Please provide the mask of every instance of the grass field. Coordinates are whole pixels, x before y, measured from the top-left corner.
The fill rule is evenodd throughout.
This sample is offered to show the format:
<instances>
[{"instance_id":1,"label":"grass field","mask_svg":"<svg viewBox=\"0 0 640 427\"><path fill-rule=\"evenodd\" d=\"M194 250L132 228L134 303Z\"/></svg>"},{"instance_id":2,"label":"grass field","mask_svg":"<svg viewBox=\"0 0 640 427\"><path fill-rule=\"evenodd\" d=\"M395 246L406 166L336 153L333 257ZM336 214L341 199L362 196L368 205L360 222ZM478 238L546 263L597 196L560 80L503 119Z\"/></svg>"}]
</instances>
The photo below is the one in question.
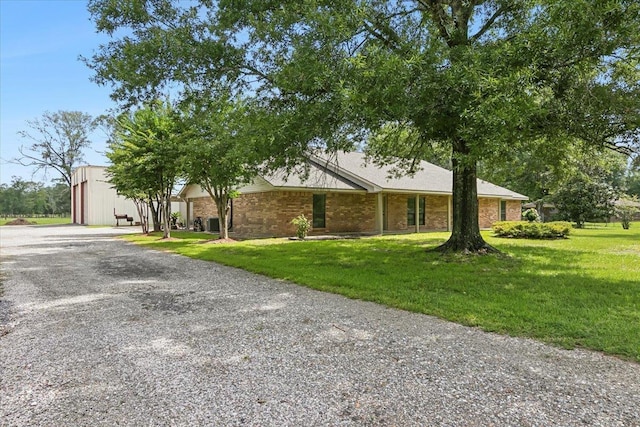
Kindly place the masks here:
<instances>
[{"instance_id":1,"label":"grass field","mask_svg":"<svg viewBox=\"0 0 640 427\"><path fill-rule=\"evenodd\" d=\"M46 217L48 218L40 217L35 218L31 217L21 217L21 218L31 222L36 222L36 225L44 225L67 224L71 224L71 217ZM11 218L0 219L0 226L3 226L12 221L16 219L16 217Z\"/></svg>"},{"instance_id":2,"label":"grass field","mask_svg":"<svg viewBox=\"0 0 640 427\"><path fill-rule=\"evenodd\" d=\"M584 347L620 356L640 362L640 223L635 223L630 230L623 230L618 224L574 231L569 239L548 241L498 239L484 233L488 242L501 250L503 255L475 256L445 256L427 251L449 238L447 233L427 233L332 241L291 241L284 239L256 240L222 244L207 244L203 239L212 237L201 233L173 232L171 241L163 241L157 236L130 235L123 238L157 249L173 251L190 257L219 262L277 278L289 280L312 288L412 311L433 315L463 324L509 335L530 337L567 348Z\"/></svg>"}]
</instances>

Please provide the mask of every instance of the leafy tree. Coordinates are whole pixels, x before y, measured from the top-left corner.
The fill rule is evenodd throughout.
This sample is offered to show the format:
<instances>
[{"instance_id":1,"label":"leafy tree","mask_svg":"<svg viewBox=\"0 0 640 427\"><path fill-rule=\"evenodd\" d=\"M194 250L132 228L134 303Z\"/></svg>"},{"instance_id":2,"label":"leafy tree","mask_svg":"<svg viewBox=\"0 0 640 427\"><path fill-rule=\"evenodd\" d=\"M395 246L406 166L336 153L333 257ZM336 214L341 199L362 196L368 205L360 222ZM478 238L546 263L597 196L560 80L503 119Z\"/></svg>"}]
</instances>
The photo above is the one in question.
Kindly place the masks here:
<instances>
[{"instance_id":1,"label":"leafy tree","mask_svg":"<svg viewBox=\"0 0 640 427\"><path fill-rule=\"evenodd\" d=\"M574 176L565 183L553 196L553 200L561 215L564 219L572 221L576 223L577 228L582 228L585 222L589 220L607 219L613 214L614 202L617 198L617 194L611 186L604 182L594 180L585 174L580 173Z\"/></svg>"},{"instance_id":2,"label":"leafy tree","mask_svg":"<svg viewBox=\"0 0 640 427\"><path fill-rule=\"evenodd\" d=\"M10 187L4 189L2 196L3 202L2 204L5 215L15 215L22 216L35 213L34 210L32 193L38 189L38 184L31 181L25 181L23 178L14 176L12 179Z\"/></svg>"},{"instance_id":3,"label":"leafy tree","mask_svg":"<svg viewBox=\"0 0 640 427\"><path fill-rule=\"evenodd\" d=\"M627 171L625 178L625 185L626 191L631 197L635 196L640 198L640 165L636 166L633 164L631 164Z\"/></svg>"},{"instance_id":4,"label":"leafy tree","mask_svg":"<svg viewBox=\"0 0 640 427\"><path fill-rule=\"evenodd\" d=\"M3 184L1 188L0 207L2 209L2 213L5 217L9 215L23 215L26 211L25 201L26 201L25 193L28 184L20 177L13 176L12 178L11 185Z\"/></svg>"},{"instance_id":5,"label":"leafy tree","mask_svg":"<svg viewBox=\"0 0 640 427\"><path fill-rule=\"evenodd\" d=\"M44 213L55 215L59 215L70 214L71 210L71 198L70 189L66 184L60 183L56 183L55 185L43 188L46 201L46 208Z\"/></svg>"},{"instance_id":6,"label":"leafy tree","mask_svg":"<svg viewBox=\"0 0 640 427\"><path fill-rule=\"evenodd\" d=\"M570 141L560 145L541 143L535 146L530 150L516 153L511 157L500 162L492 161L482 161L479 165L479 175L484 179L526 195L540 204L550 201L553 194L569 179L579 173L588 174L591 178L607 184L617 191L622 190L625 185L625 176L627 157L623 154L600 147L587 146L581 141Z\"/></svg>"},{"instance_id":7,"label":"leafy tree","mask_svg":"<svg viewBox=\"0 0 640 427\"><path fill-rule=\"evenodd\" d=\"M152 212L154 231L160 231L162 220L163 238L170 238L171 195L174 187L181 174L180 145L180 134L174 111L169 103L154 102L129 114L124 114L119 117L114 134L106 155L112 164L107 170L111 182L119 193L137 202L138 212L142 213L143 206L142 201L146 201ZM141 214L141 222L145 223Z\"/></svg>"},{"instance_id":8,"label":"leafy tree","mask_svg":"<svg viewBox=\"0 0 640 427\"><path fill-rule=\"evenodd\" d=\"M160 220L157 214L159 210L153 203L152 195L148 191L141 186L137 176L131 176L135 174L135 169L131 169L135 161L132 157L132 153L124 149L113 146L107 154L112 163L107 169L107 173L110 182L119 194L128 199L133 201L137 211L143 233L148 234L149 230L148 213L152 206L154 207L152 217L155 232L160 230Z\"/></svg>"},{"instance_id":9,"label":"leafy tree","mask_svg":"<svg viewBox=\"0 0 640 427\"><path fill-rule=\"evenodd\" d=\"M199 185L206 191L217 206L221 239L228 239L228 216L231 199L237 195L236 189L242 184L247 182L257 174L255 132L256 117L243 101L231 99L226 94L208 100L192 102L187 114L183 118L183 127L185 131L185 142L182 148L185 174L188 182Z\"/></svg>"},{"instance_id":10,"label":"leafy tree","mask_svg":"<svg viewBox=\"0 0 640 427\"><path fill-rule=\"evenodd\" d=\"M640 122L640 70L638 60L640 5L636 0L578 0L570 2L555 0L426 0L404 1L340 0L325 2L292 0L277 2L250 0L189 3L132 1L92 0L89 7L98 29L113 36L125 28L127 35L102 47L88 63L95 70L97 83L114 83L114 98L127 103L154 96L168 87L205 89L222 80L241 90L253 92L273 112L272 150L274 165L292 165L313 148L332 151L366 143L384 126L404 128L405 132L387 132L387 143L372 144L372 153L380 162L407 155L397 163L410 171L434 144L450 151L453 174L453 228L451 238L440 249L444 251L492 251L479 234L476 179L479 160L499 160L539 143L560 144L573 138L627 152L638 142Z\"/></svg>"},{"instance_id":11,"label":"leafy tree","mask_svg":"<svg viewBox=\"0 0 640 427\"><path fill-rule=\"evenodd\" d=\"M30 182L29 188L27 194L27 198L26 202L28 207L28 212L35 214L44 214L48 213L48 198L45 187L42 183L38 182Z\"/></svg>"},{"instance_id":12,"label":"leafy tree","mask_svg":"<svg viewBox=\"0 0 640 427\"><path fill-rule=\"evenodd\" d=\"M17 132L21 137L33 141L29 147L21 146L19 150L21 157L13 160L24 166L35 167L34 174L41 170L46 174L49 169L53 169L61 175L61 180L71 187L71 176L74 169L83 159L82 150L90 146L89 134L97 127L94 120L90 115L77 111L60 111L53 113L45 112L40 119L36 119L26 122L30 130Z\"/></svg>"},{"instance_id":13,"label":"leafy tree","mask_svg":"<svg viewBox=\"0 0 640 427\"><path fill-rule=\"evenodd\" d=\"M0 187L0 215L5 217L17 215L21 216L32 215L62 215L70 213L70 189L66 184L60 183L47 187L43 183L24 180L22 177L12 177L11 185L3 184Z\"/></svg>"},{"instance_id":14,"label":"leafy tree","mask_svg":"<svg viewBox=\"0 0 640 427\"><path fill-rule=\"evenodd\" d=\"M154 223L154 231L160 231L160 220L157 213L160 211L153 202L153 196L143 181L137 173L135 157L135 151L132 147L113 141L109 144L109 150L106 155L110 159L111 164L107 169L107 174L109 181L119 194L128 199L133 201L137 211L143 233L149 234L148 212L153 207L152 219Z\"/></svg>"},{"instance_id":15,"label":"leafy tree","mask_svg":"<svg viewBox=\"0 0 640 427\"><path fill-rule=\"evenodd\" d=\"M629 229L631 222L634 218L640 211L640 201L637 196L632 197L627 195L622 197L617 201L614 212L620 218L623 229Z\"/></svg>"}]
</instances>

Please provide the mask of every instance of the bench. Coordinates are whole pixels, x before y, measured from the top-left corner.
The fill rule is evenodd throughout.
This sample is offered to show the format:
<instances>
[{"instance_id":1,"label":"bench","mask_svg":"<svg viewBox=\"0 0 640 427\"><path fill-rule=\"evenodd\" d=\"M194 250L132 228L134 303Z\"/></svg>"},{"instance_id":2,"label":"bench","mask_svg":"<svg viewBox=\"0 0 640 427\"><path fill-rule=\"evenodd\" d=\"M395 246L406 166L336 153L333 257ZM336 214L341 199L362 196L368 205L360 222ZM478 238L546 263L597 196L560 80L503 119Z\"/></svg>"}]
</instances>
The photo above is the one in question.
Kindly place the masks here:
<instances>
[{"instance_id":1,"label":"bench","mask_svg":"<svg viewBox=\"0 0 640 427\"><path fill-rule=\"evenodd\" d=\"M126 214L120 214L116 213L115 207L114 209L114 216L116 220L116 225L118 228L119 224L119 220L123 219L130 223L129 224L129 225L133 225L133 222L134 218L129 216Z\"/></svg>"}]
</instances>

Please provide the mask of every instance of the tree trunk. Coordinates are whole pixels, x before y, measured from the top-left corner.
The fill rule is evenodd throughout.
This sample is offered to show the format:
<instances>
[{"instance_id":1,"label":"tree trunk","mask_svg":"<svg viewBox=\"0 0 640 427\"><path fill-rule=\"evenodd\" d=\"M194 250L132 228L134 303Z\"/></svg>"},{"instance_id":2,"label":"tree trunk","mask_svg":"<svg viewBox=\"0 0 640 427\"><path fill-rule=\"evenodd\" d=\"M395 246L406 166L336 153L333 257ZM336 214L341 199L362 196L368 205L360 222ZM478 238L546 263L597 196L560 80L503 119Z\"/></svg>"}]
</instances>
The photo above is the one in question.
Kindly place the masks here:
<instances>
[{"instance_id":1,"label":"tree trunk","mask_svg":"<svg viewBox=\"0 0 640 427\"><path fill-rule=\"evenodd\" d=\"M226 193L222 192L221 196L216 198L216 204L218 212L219 218L219 224L220 230L219 239L229 239L228 230L228 223L227 219L228 209L228 196Z\"/></svg>"},{"instance_id":2,"label":"tree trunk","mask_svg":"<svg viewBox=\"0 0 640 427\"><path fill-rule=\"evenodd\" d=\"M482 237L479 229L477 187L477 164L475 160L468 160L469 148L465 141L456 141L453 145L452 165L453 169L453 222L452 233L448 241L436 248L436 251L443 252L479 253L498 252L495 248L487 244Z\"/></svg>"},{"instance_id":3,"label":"tree trunk","mask_svg":"<svg viewBox=\"0 0 640 427\"><path fill-rule=\"evenodd\" d=\"M163 239L170 238L170 233L171 227L170 223L171 211L171 207L170 192L169 195L165 194L162 201L162 207L163 219L162 217L163 225Z\"/></svg>"},{"instance_id":4,"label":"tree trunk","mask_svg":"<svg viewBox=\"0 0 640 427\"><path fill-rule=\"evenodd\" d=\"M149 197L149 204L150 206L153 225L153 232L157 232L161 231L160 216L160 211L161 207L159 202L156 207L156 205L154 202L153 198ZM157 197L156 200L157 202Z\"/></svg>"},{"instance_id":5,"label":"tree trunk","mask_svg":"<svg viewBox=\"0 0 640 427\"><path fill-rule=\"evenodd\" d=\"M227 220L229 197L228 189L209 185L204 188L216 205L218 216L220 232L219 233L219 239L228 239L228 222Z\"/></svg>"},{"instance_id":6,"label":"tree trunk","mask_svg":"<svg viewBox=\"0 0 640 427\"><path fill-rule=\"evenodd\" d=\"M143 199L134 198L133 200L137 210L140 219L140 223L142 228L142 232L145 234L149 234L148 220L147 213L145 213L145 208L149 206Z\"/></svg>"}]
</instances>

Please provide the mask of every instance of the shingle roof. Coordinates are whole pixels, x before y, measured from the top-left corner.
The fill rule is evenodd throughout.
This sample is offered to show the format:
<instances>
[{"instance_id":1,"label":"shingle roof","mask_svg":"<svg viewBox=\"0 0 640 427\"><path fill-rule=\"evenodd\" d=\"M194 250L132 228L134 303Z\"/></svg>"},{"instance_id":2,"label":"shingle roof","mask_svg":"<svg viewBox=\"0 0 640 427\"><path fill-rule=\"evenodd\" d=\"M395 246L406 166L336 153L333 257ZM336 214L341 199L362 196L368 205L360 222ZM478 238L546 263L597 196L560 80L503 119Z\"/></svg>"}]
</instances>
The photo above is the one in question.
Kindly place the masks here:
<instances>
[{"instance_id":1,"label":"shingle roof","mask_svg":"<svg viewBox=\"0 0 640 427\"><path fill-rule=\"evenodd\" d=\"M363 153L351 152L341 152L333 156L325 158L314 157L309 160L309 177L305 180L294 174L287 176L281 171L264 177L274 187L316 189L355 190L365 190L371 192L401 192L443 194L452 194L452 172L448 170L425 161L420 162L417 172L413 175L394 176L391 166L379 166L367 161ZM483 180L478 179L478 196L503 198L508 199L527 200L528 197Z\"/></svg>"},{"instance_id":2,"label":"shingle roof","mask_svg":"<svg viewBox=\"0 0 640 427\"><path fill-rule=\"evenodd\" d=\"M364 187L332 171L328 168L324 167L313 162L308 162L308 176L304 177L299 174L293 173L288 175L283 171L276 171L261 177L270 184L275 187L314 189L349 190L357 190L362 191L366 190Z\"/></svg>"}]
</instances>

